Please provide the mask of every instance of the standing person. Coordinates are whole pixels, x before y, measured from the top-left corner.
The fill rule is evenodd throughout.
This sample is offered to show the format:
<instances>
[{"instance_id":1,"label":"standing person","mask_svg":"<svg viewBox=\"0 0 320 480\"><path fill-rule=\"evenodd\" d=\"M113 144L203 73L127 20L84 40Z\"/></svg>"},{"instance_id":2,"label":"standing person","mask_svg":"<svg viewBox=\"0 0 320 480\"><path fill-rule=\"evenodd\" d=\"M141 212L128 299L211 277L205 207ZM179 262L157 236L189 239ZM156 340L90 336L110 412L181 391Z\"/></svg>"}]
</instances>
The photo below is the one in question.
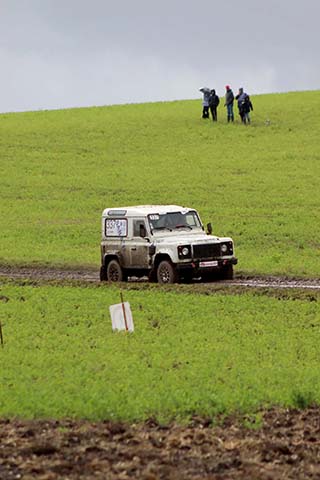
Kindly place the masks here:
<instances>
[{"instance_id":1,"label":"standing person","mask_svg":"<svg viewBox=\"0 0 320 480\"><path fill-rule=\"evenodd\" d=\"M217 121L217 108L220 102L219 96L217 95L215 90L213 89L212 88L211 93L209 99L209 107L211 112L212 118L213 121Z\"/></svg>"},{"instance_id":2,"label":"standing person","mask_svg":"<svg viewBox=\"0 0 320 480\"><path fill-rule=\"evenodd\" d=\"M210 88L204 87L198 90L203 93L203 100L202 104L203 108L202 114L202 118L206 118L205 119L209 118L209 99L211 92Z\"/></svg>"},{"instance_id":3,"label":"standing person","mask_svg":"<svg viewBox=\"0 0 320 480\"><path fill-rule=\"evenodd\" d=\"M250 111L253 111L253 106L249 95L247 95L244 100L243 111L244 109L244 123L246 123L250 124L251 123L250 116Z\"/></svg>"},{"instance_id":4,"label":"standing person","mask_svg":"<svg viewBox=\"0 0 320 480\"><path fill-rule=\"evenodd\" d=\"M235 97L238 103L238 107L239 113L241 120L242 123L245 123L245 104L247 95L244 91L242 87L240 87L238 93Z\"/></svg>"},{"instance_id":5,"label":"standing person","mask_svg":"<svg viewBox=\"0 0 320 480\"><path fill-rule=\"evenodd\" d=\"M230 119L233 123L234 119L233 107L234 99L234 95L229 85L228 85L224 88L226 89L225 100L225 104L224 104L227 108L227 121L230 122Z\"/></svg>"}]
</instances>

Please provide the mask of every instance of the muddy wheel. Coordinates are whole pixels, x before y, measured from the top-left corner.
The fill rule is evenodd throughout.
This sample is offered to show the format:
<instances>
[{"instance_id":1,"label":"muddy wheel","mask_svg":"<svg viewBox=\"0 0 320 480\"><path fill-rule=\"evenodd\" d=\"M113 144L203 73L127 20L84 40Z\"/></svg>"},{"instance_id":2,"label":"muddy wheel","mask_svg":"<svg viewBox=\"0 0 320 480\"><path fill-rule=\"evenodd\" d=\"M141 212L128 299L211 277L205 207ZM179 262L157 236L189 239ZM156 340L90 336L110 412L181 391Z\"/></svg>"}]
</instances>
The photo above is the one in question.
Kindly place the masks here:
<instances>
[{"instance_id":1,"label":"muddy wheel","mask_svg":"<svg viewBox=\"0 0 320 480\"><path fill-rule=\"evenodd\" d=\"M100 281L107 281L107 271L105 266L103 264L100 269Z\"/></svg>"},{"instance_id":2,"label":"muddy wheel","mask_svg":"<svg viewBox=\"0 0 320 480\"><path fill-rule=\"evenodd\" d=\"M123 279L123 274L122 269L118 261L116 260L112 260L108 263L107 270L107 280L111 282L121 282Z\"/></svg>"},{"instance_id":3,"label":"muddy wheel","mask_svg":"<svg viewBox=\"0 0 320 480\"><path fill-rule=\"evenodd\" d=\"M232 280L234 277L233 267L232 265L228 265L224 267L221 270L220 278L226 280Z\"/></svg>"},{"instance_id":4,"label":"muddy wheel","mask_svg":"<svg viewBox=\"0 0 320 480\"><path fill-rule=\"evenodd\" d=\"M164 260L165 261L161 261L158 267L157 272L157 279L158 283L163 284L170 284L175 283L178 281L178 277L176 269L172 263L170 261Z\"/></svg>"}]
</instances>

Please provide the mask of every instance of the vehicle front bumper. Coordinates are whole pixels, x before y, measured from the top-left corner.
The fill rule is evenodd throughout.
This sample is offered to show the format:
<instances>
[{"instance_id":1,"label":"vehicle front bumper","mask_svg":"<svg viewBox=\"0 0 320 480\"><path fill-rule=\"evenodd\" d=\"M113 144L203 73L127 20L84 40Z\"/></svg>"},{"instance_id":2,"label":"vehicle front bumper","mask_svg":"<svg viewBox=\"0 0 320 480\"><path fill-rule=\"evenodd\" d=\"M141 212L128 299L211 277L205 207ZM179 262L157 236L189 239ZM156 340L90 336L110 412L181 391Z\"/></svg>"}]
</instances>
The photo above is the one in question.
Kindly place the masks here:
<instances>
[{"instance_id":1,"label":"vehicle front bumper","mask_svg":"<svg viewBox=\"0 0 320 480\"><path fill-rule=\"evenodd\" d=\"M235 265L238 263L238 259L235 257L225 259L203 260L195 260L190 262L184 263L179 263L175 265L179 273L184 274L191 273L195 274L200 273L214 271L218 271L230 265Z\"/></svg>"}]
</instances>

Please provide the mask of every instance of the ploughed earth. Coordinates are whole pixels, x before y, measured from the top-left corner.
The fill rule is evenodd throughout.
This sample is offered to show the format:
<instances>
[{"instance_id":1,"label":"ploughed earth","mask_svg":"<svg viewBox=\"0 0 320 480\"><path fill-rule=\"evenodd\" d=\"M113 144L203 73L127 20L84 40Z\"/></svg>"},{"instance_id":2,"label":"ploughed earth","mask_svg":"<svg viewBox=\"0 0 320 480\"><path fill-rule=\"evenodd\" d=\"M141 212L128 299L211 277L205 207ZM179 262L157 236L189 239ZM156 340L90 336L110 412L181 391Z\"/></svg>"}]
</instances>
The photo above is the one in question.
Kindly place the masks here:
<instances>
[{"instance_id":1,"label":"ploughed earth","mask_svg":"<svg viewBox=\"0 0 320 480\"><path fill-rule=\"evenodd\" d=\"M320 479L320 407L311 407L304 410L271 409L252 417L229 417L214 425L208 419L194 418L186 427L176 424L162 425L153 420L137 424L64 420L38 421L0 420L0 480L15 479L100 479L132 479L149 480L164 479L168 480L195 479L199 480L220 479L272 480L283 479Z\"/></svg>"}]
</instances>

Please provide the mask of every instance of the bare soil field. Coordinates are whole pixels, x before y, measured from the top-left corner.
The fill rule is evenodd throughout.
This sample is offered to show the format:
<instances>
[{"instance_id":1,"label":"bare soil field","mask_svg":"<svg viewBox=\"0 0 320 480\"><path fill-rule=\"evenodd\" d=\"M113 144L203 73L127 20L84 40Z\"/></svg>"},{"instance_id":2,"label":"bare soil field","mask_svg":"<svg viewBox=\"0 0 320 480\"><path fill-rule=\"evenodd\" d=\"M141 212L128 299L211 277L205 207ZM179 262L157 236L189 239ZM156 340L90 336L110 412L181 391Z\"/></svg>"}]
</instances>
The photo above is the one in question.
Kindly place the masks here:
<instances>
[{"instance_id":1,"label":"bare soil field","mask_svg":"<svg viewBox=\"0 0 320 480\"><path fill-rule=\"evenodd\" d=\"M262 413L261 425L254 425L254 418L227 418L214 427L207 419L194 418L188 426L180 426L176 424L161 425L151 419L143 424L129 424L107 422L91 423L84 421L63 420L37 421L0 420L0 478L4 480L16 478L25 480L38 479L44 480L59 479L114 479L167 480L190 479L204 480L249 479L271 480L284 479L320 479L320 409L314 407L302 411L294 410L272 409Z\"/></svg>"}]
</instances>

